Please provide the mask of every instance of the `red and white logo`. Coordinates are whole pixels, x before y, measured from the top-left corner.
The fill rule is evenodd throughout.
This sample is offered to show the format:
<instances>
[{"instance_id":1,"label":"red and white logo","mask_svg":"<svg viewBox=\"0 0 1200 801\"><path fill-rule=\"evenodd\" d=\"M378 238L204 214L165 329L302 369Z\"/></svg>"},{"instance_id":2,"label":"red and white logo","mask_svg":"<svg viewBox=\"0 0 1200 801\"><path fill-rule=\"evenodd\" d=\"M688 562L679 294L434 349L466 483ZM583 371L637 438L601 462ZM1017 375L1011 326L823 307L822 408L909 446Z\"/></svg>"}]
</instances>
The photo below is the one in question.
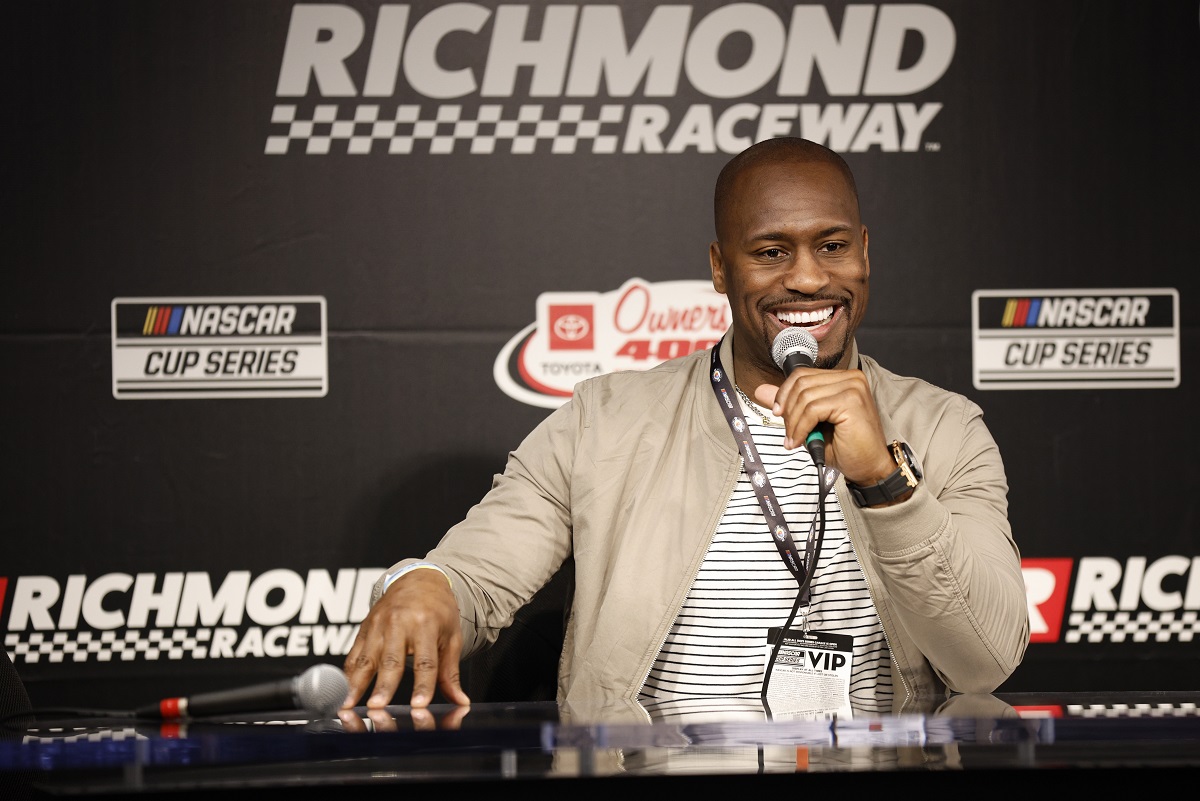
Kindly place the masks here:
<instances>
[{"instance_id":1,"label":"red and white logo","mask_svg":"<svg viewBox=\"0 0 1200 801\"><path fill-rule=\"evenodd\" d=\"M536 321L518 333L501 349L494 366L495 382L508 396L531 405L553 408L567 401L577 381L617 370L645 370L667 360L711 347L731 325L727 298L715 291L709 281L687 280L652 283L633 277L617 290L608 292L544 292L536 301Z\"/></svg>"},{"instance_id":2,"label":"red and white logo","mask_svg":"<svg viewBox=\"0 0 1200 801\"><path fill-rule=\"evenodd\" d=\"M1031 630L1030 642L1057 642L1060 635L1073 562L1070 558L1032 558L1021 560L1026 589Z\"/></svg>"},{"instance_id":3,"label":"red and white logo","mask_svg":"<svg viewBox=\"0 0 1200 801\"><path fill-rule=\"evenodd\" d=\"M549 350L591 350L594 346L593 305L559 305L549 305L548 312L550 320Z\"/></svg>"},{"instance_id":4,"label":"red and white logo","mask_svg":"<svg viewBox=\"0 0 1200 801\"><path fill-rule=\"evenodd\" d=\"M1111 556L1085 556L1077 558L1027 558L1022 560L1031 628L1031 642L1095 643L1104 641L1138 643L1192 642L1200 638L1200 557L1174 554L1151 558L1141 555L1130 556L1121 561Z\"/></svg>"}]
</instances>

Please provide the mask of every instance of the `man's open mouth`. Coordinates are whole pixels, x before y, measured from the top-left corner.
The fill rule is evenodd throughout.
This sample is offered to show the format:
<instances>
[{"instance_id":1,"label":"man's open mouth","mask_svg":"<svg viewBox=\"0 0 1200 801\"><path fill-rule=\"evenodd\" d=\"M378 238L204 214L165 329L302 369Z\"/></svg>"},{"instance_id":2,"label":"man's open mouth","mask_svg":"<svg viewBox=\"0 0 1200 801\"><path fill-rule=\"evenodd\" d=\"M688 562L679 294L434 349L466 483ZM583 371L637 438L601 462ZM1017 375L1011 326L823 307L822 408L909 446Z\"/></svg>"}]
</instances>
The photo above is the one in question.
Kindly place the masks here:
<instances>
[{"instance_id":1,"label":"man's open mouth","mask_svg":"<svg viewBox=\"0 0 1200 801\"><path fill-rule=\"evenodd\" d=\"M831 305L820 309L809 311L778 311L774 314L780 321L790 326L816 327L830 320L834 313L835 308Z\"/></svg>"}]
</instances>

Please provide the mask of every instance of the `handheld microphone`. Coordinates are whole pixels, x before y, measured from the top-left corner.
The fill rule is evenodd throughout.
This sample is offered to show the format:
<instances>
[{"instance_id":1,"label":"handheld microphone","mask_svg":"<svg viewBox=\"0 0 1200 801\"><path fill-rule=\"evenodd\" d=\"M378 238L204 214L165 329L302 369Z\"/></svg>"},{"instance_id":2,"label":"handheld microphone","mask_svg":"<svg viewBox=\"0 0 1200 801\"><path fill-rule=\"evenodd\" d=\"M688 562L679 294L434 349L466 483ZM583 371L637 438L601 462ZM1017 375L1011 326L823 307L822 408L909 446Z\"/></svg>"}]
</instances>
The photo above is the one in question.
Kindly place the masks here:
<instances>
[{"instance_id":1,"label":"handheld microphone","mask_svg":"<svg viewBox=\"0 0 1200 801\"><path fill-rule=\"evenodd\" d=\"M250 712L267 712L302 709L316 716L329 717L339 708L349 692L349 681L342 670L330 664L321 663L309 668L295 677L238 688L163 699L158 703L135 710L136 717L169 720Z\"/></svg>"},{"instance_id":2,"label":"handheld microphone","mask_svg":"<svg viewBox=\"0 0 1200 801\"><path fill-rule=\"evenodd\" d=\"M772 345L772 359L786 376L799 367L814 367L818 352L818 344L812 334L805 329L791 326L784 329L777 334ZM825 438L820 426L810 433L806 439L805 445L819 469L825 466Z\"/></svg>"}]
</instances>

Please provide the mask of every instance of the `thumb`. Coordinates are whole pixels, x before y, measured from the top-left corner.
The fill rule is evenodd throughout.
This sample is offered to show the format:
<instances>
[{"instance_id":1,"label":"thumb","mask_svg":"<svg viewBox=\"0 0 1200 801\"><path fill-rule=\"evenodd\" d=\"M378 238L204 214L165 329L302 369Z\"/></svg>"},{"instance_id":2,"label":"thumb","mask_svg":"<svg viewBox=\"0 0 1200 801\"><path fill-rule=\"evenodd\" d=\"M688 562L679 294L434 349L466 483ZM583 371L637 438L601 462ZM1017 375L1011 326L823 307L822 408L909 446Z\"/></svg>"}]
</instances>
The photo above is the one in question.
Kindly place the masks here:
<instances>
[{"instance_id":1,"label":"thumb","mask_svg":"<svg viewBox=\"0 0 1200 801\"><path fill-rule=\"evenodd\" d=\"M764 383L755 388L753 394L756 401L767 409L770 410L774 403L780 388L776 385Z\"/></svg>"}]
</instances>

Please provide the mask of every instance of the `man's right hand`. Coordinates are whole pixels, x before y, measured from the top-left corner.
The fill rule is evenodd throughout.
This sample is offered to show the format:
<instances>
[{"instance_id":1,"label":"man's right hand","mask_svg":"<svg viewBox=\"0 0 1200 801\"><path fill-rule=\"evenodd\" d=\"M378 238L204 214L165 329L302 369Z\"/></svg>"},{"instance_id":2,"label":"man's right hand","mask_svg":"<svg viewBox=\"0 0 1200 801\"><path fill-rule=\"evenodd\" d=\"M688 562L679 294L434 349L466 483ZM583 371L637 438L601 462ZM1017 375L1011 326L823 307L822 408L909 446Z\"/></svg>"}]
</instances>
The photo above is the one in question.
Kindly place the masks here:
<instances>
[{"instance_id":1,"label":"man's right hand","mask_svg":"<svg viewBox=\"0 0 1200 801\"><path fill-rule=\"evenodd\" d=\"M413 692L409 703L414 707L427 707L434 697L435 686L440 688L449 701L461 705L469 705L470 701L460 685L460 664L462 641L457 602L444 574L434 569L416 569L394 581L361 623L355 642L343 664L351 688L342 708L354 707L374 678L375 684L366 707L381 708L390 704L403 676L408 657L412 657Z\"/></svg>"}]
</instances>

